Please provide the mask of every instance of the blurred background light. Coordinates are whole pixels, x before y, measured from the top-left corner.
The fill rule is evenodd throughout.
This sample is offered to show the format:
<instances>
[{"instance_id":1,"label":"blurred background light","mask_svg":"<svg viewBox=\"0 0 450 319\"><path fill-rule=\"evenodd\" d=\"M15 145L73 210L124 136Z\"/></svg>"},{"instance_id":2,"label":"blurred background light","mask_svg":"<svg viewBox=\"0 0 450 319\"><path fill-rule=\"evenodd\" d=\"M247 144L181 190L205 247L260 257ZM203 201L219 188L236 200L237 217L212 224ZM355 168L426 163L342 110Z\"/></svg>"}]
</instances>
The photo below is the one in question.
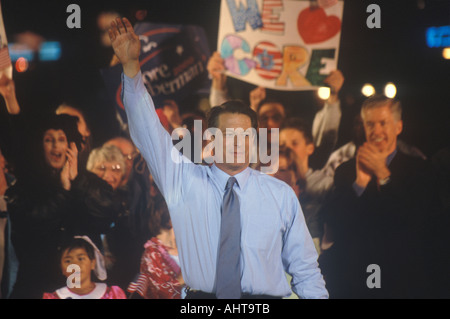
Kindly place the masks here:
<instances>
[{"instance_id":1,"label":"blurred background light","mask_svg":"<svg viewBox=\"0 0 450 319\"><path fill-rule=\"evenodd\" d=\"M450 47L445 48L443 49L443 53L442 53L444 58L446 59L450 59Z\"/></svg>"},{"instance_id":2,"label":"blurred background light","mask_svg":"<svg viewBox=\"0 0 450 319\"><path fill-rule=\"evenodd\" d=\"M362 88L362 90L361 91L364 96L368 97L374 95L376 92L374 87L370 84L365 84Z\"/></svg>"},{"instance_id":3,"label":"blurred background light","mask_svg":"<svg viewBox=\"0 0 450 319\"><path fill-rule=\"evenodd\" d=\"M54 61L58 60L61 56L61 47L59 42L53 41L48 41L42 43L39 50L39 60L44 61Z\"/></svg>"},{"instance_id":4,"label":"blurred background light","mask_svg":"<svg viewBox=\"0 0 450 319\"><path fill-rule=\"evenodd\" d=\"M330 97L331 91L329 87L320 87L317 92L320 99L321 98L322 100L326 100Z\"/></svg>"},{"instance_id":5,"label":"blurred background light","mask_svg":"<svg viewBox=\"0 0 450 319\"><path fill-rule=\"evenodd\" d=\"M392 83L387 83L384 89L384 94L389 98L393 98L395 97L397 93L397 89L395 85Z\"/></svg>"},{"instance_id":6,"label":"blurred background light","mask_svg":"<svg viewBox=\"0 0 450 319\"><path fill-rule=\"evenodd\" d=\"M15 66L16 71L20 73L27 71L28 67L29 64L27 59L23 57L19 57L16 61Z\"/></svg>"}]
</instances>

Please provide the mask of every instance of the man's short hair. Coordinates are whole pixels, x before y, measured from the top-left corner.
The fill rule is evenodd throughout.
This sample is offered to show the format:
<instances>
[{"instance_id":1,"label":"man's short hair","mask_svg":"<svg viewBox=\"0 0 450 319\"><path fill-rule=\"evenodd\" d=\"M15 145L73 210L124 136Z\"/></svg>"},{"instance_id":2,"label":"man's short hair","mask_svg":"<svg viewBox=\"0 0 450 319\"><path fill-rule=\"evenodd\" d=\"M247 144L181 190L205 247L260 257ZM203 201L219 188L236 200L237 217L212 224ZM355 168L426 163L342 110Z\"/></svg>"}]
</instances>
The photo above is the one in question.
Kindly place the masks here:
<instances>
[{"instance_id":1,"label":"man's short hair","mask_svg":"<svg viewBox=\"0 0 450 319\"><path fill-rule=\"evenodd\" d=\"M220 105L214 107L208 112L207 120L208 128L218 128L219 124L219 115L228 113L237 114L242 114L246 115L250 118L251 122L251 126L256 129L258 125L256 112L249 107L249 106L245 104L240 100L230 100Z\"/></svg>"},{"instance_id":2,"label":"man's short hair","mask_svg":"<svg viewBox=\"0 0 450 319\"><path fill-rule=\"evenodd\" d=\"M361 110L361 116L364 121L364 115L365 111L376 108L387 106L389 107L396 120L398 121L402 119L402 107L400 101L392 98L389 98L383 95L374 95L365 100L362 105Z\"/></svg>"},{"instance_id":3,"label":"man's short hair","mask_svg":"<svg viewBox=\"0 0 450 319\"><path fill-rule=\"evenodd\" d=\"M301 118L295 117L297 118L290 118L284 121L284 122L280 130L281 131L284 129L294 129L302 133L304 137L307 144L309 144L313 143L312 129L310 125L304 120Z\"/></svg>"}]
</instances>

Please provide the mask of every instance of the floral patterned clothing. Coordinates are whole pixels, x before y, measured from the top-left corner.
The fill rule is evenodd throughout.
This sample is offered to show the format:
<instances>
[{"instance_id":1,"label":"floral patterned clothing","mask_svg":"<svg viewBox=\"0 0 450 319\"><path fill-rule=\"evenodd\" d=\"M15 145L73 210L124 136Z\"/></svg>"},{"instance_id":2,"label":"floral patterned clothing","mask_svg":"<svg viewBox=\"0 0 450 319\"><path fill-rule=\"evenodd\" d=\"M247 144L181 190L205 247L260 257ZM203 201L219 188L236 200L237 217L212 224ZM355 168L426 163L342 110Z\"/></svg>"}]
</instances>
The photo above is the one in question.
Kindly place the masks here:
<instances>
[{"instance_id":1,"label":"floral patterned clothing","mask_svg":"<svg viewBox=\"0 0 450 319\"><path fill-rule=\"evenodd\" d=\"M181 269L174 259L170 256L167 249L158 238L154 237L144 245L145 250L141 260L140 274L137 280L129 285L127 291L131 293L137 292L141 296L146 299L180 299L183 286L177 279L181 273Z\"/></svg>"}]
</instances>

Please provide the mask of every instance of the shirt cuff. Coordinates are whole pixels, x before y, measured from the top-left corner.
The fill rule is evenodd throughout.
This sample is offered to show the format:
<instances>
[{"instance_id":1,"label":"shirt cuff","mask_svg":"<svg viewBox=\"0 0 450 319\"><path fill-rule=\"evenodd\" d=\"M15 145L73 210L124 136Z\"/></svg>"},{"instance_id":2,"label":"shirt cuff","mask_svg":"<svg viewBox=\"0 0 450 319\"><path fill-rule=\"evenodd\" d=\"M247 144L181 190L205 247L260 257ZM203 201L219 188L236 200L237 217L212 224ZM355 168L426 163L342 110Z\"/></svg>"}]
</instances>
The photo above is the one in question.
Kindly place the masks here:
<instances>
[{"instance_id":1,"label":"shirt cuff","mask_svg":"<svg viewBox=\"0 0 450 319\"><path fill-rule=\"evenodd\" d=\"M355 181L352 186L353 186L353 189L358 197L359 197L364 193L365 189L366 188L359 186Z\"/></svg>"},{"instance_id":2,"label":"shirt cuff","mask_svg":"<svg viewBox=\"0 0 450 319\"><path fill-rule=\"evenodd\" d=\"M143 83L142 82L142 74L140 70L139 71L133 78L131 78L122 73L122 84L123 82L122 92L127 91L125 92L133 93L137 92L141 88L142 88Z\"/></svg>"}]
</instances>

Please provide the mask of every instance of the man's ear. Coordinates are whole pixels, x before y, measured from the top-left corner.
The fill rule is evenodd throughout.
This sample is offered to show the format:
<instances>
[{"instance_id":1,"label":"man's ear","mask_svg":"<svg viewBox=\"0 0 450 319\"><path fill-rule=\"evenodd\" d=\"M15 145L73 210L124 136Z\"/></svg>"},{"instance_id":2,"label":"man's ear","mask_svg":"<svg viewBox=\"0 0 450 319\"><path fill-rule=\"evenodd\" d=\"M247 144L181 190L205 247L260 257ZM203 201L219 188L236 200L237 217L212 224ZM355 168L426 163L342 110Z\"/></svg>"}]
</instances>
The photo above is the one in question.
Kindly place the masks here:
<instances>
[{"instance_id":1,"label":"man's ear","mask_svg":"<svg viewBox=\"0 0 450 319\"><path fill-rule=\"evenodd\" d=\"M312 155L314 153L315 147L314 143L310 143L306 145L306 149L308 156Z\"/></svg>"},{"instance_id":2,"label":"man's ear","mask_svg":"<svg viewBox=\"0 0 450 319\"><path fill-rule=\"evenodd\" d=\"M404 121L400 120L398 122L397 120L396 127L396 134L398 135L402 132L403 126L403 122Z\"/></svg>"}]
</instances>

